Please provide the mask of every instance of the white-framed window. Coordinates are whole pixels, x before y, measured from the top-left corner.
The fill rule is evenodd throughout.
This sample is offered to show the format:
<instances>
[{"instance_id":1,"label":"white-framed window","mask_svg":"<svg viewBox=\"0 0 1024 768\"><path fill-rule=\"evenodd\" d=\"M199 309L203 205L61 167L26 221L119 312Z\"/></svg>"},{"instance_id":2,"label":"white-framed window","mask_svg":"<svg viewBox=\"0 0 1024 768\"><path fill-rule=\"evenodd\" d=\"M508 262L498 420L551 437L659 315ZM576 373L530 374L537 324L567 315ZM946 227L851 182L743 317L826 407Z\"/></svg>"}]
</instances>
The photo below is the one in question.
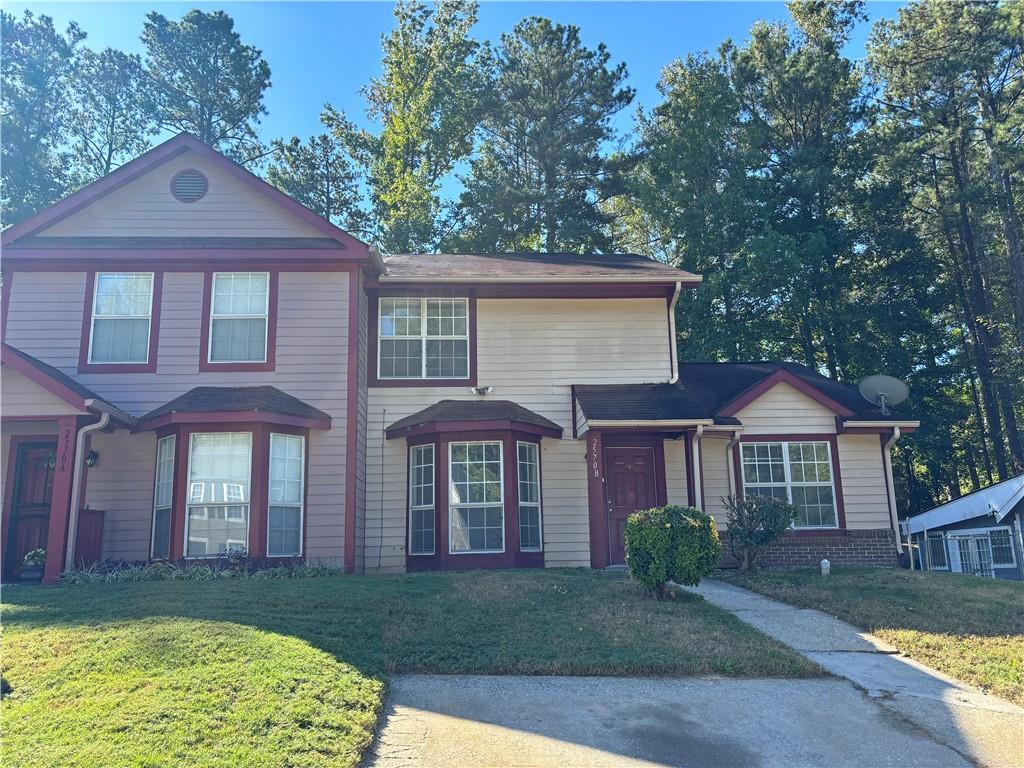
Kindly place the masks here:
<instances>
[{"instance_id":1,"label":"white-framed window","mask_svg":"<svg viewBox=\"0 0 1024 768\"><path fill-rule=\"evenodd\" d=\"M216 432L212 433L193 433L190 437L188 474L189 496L186 507L185 553L187 557L206 557L247 550L250 503L250 487L252 448L252 432Z\"/></svg>"},{"instance_id":2,"label":"white-framed window","mask_svg":"<svg viewBox=\"0 0 1024 768\"><path fill-rule=\"evenodd\" d=\"M379 299L378 336L378 379L469 379L469 301L464 298L383 298Z\"/></svg>"},{"instance_id":3,"label":"white-framed window","mask_svg":"<svg viewBox=\"0 0 1024 768\"><path fill-rule=\"evenodd\" d=\"M433 555L436 549L435 510L435 461L433 443L411 447L409 461L409 553L413 555Z\"/></svg>"},{"instance_id":4,"label":"white-framed window","mask_svg":"<svg viewBox=\"0 0 1024 768\"><path fill-rule=\"evenodd\" d=\"M215 272L212 276L212 285L208 347L208 363L262 363L267 361L267 349L270 279L269 272Z\"/></svg>"},{"instance_id":5,"label":"white-framed window","mask_svg":"<svg viewBox=\"0 0 1024 768\"><path fill-rule=\"evenodd\" d=\"M504 553L504 511L502 442L498 441L449 443L449 553L454 554L477 553Z\"/></svg>"},{"instance_id":6,"label":"white-framed window","mask_svg":"<svg viewBox=\"0 0 1024 768\"><path fill-rule=\"evenodd\" d=\"M519 506L518 511L519 517L520 551L542 551L541 500L539 446L534 442L517 442Z\"/></svg>"},{"instance_id":7,"label":"white-framed window","mask_svg":"<svg viewBox=\"0 0 1024 768\"><path fill-rule=\"evenodd\" d=\"M271 557L278 556L298 556L302 554L302 533L304 509L305 438L299 435L270 433L268 521L267 555Z\"/></svg>"},{"instance_id":8,"label":"white-framed window","mask_svg":"<svg viewBox=\"0 0 1024 768\"><path fill-rule=\"evenodd\" d=\"M798 510L794 528L836 528L838 521L830 446L827 441L802 442L754 442L741 444L742 472L744 489L747 493L786 499Z\"/></svg>"},{"instance_id":9,"label":"white-framed window","mask_svg":"<svg viewBox=\"0 0 1024 768\"><path fill-rule=\"evenodd\" d=\"M176 437L171 435L158 439L157 446L154 491L153 524L151 542L151 557L155 559L165 559L169 557L170 545Z\"/></svg>"},{"instance_id":10,"label":"white-framed window","mask_svg":"<svg viewBox=\"0 0 1024 768\"><path fill-rule=\"evenodd\" d=\"M95 277L88 360L89 364L146 364L149 360L149 350L154 278L154 272L99 272Z\"/></svg>"}]
</instances>

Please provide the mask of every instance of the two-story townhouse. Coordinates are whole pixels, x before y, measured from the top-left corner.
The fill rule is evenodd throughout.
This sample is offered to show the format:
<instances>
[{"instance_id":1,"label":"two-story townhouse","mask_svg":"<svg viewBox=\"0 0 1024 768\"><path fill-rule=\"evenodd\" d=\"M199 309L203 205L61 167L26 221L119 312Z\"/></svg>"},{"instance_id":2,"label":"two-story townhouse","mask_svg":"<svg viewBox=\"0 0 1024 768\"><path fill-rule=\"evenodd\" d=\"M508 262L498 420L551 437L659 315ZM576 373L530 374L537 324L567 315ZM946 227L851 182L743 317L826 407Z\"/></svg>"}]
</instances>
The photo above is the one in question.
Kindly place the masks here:
<instances>
[{"instance_id":1,"label":"two-story townhouse","mask_svg":"<svg viewBox=\"0 0 1024 768\"><path fill-rule=\"evenodd\" d=\"M636 509L670 502L703 507L724 527L723 497L753 492L787 496L799 508L799 522L771 554L775 562L893 562L899 546L888 449L917 422L881 413L850 388L794 364L681 364L675 359L675 302L701 278L634 255L511 254L381 256L188 135L179 135L4 234L0 435L4 578L16 576L25 551L46 548L46 581L54 581L63 569L95 559L197 559L239 549L261 558L303 558L340 564L349 572L491 567L605 566L623 563L624 518Z\"/></svg>"}]
</instances>

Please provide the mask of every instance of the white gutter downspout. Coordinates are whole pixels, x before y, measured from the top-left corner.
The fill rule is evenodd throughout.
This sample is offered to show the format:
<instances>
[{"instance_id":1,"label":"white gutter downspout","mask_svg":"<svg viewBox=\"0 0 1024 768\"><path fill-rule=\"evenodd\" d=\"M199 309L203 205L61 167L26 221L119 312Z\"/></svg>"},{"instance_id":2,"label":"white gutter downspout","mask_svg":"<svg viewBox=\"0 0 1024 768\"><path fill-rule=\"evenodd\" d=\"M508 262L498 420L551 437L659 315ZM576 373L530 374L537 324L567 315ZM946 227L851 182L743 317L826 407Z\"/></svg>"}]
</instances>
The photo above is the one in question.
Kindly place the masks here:
<instances>
[{"instance_id":1,"label":"white gutter downspout","mask_svg":"<svg viewBox=\"0 0 1024 768\"><path fill-rule=\"evenodd\" d=\"M668 309L670 333L670 364L671 366L669 383L673 384L677 382L679 377L678 368L678 360L675 311L677 302L681 292L682 283L677 280L673 296Z\"/></svg>"},{"instance_id":2,"label":"white gutter downspout","mask_svg":"<svg viewBox=\"0 0 1024 768\"><path fill-rule=\"evenodd\" d=\"M885 475L887 483L887 494L891 525L895 535L898 554L903 554L904 550L899 526L895 494L891 457L891 447L901 436L900 426L894 426L892 435L883 447L883 458Z\"/></svg>"},{"instance_id":3,"label":"white gutter downspout","mask_svg":"<svg viewBox=\"0 0 1024 768\"><path fill-rule=\"evenodd\" d=\"M740 441L742 429L738 429L733 432L733 438L727 443L726 450L726 456L729 493L735 498L738 494L737 480L734 469L733 452L735 447Z\"/></svg>"},{"instance_id":4,"label":"white gutter downspout","mask_svg":"<svg viewBox=\"0 0 1024 768\"><path fill-rule=\"evenodd\" d=\"M701 484L701 476L700 472L701 462L700 442L704 429L704 425L697 425L693 439L693 475L695 504L696 508L703 511L703 494Z\"/></svg>"},{"instance_id":5,"label":"white gutter downspout","mask_svg":"<svg viewBox=\"0 0 1024 768\"><path fill-rule=\"evenodd\" d=\"M75 561L75 546L76 542L80 500L81 480L85 459L83 455L86 439L89 434L102 430L110 423L110 412L101 411L99 422L80 428L76 439L75 462L72 478L66 552L64 571L73 570ZM95 399L86 399L85 404L88 409L101 407Z\"/></svg>"}]
</instances>

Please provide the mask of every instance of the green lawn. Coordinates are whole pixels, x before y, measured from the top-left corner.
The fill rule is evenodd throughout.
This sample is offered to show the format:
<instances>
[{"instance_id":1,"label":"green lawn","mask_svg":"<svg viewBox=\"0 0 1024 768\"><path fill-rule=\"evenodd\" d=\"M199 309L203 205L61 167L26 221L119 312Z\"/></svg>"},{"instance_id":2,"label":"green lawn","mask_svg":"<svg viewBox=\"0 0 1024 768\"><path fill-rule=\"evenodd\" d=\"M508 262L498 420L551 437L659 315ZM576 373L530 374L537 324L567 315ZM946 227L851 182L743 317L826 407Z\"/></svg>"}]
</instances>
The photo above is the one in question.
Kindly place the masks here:
<instances>
[{"instance_id":1,"label":"green lawn","mask_svg":"<svg viewBox=\"0 0 1024 768\"><path fill-rule=\"evenodd\" d=\"M724 579L788 603L822 610L873 632L912 658L1024 706L1024 587L1022 583L958 575L875 568L834 568L831 576L824 580L816 569L763 571L751 577L723 572Z\"/></svg>"},{"instance_id":2,"label":"green lawn","mask_svg":"<svg viewBox=\"0 0 1024 768\"><path fill-rule=\"evenodd\" d=\"M621 576L596 571L481 572L378 577L328 577L282 580L179 581L8 588L4 594L3 675L13 689L0 706L0 764L6 766L354 766L371 739L389 672L655 675L815 676L818 668L724 612L689 594L661 603L641 598L638 588Z\"/></svg>"}]
</instances>

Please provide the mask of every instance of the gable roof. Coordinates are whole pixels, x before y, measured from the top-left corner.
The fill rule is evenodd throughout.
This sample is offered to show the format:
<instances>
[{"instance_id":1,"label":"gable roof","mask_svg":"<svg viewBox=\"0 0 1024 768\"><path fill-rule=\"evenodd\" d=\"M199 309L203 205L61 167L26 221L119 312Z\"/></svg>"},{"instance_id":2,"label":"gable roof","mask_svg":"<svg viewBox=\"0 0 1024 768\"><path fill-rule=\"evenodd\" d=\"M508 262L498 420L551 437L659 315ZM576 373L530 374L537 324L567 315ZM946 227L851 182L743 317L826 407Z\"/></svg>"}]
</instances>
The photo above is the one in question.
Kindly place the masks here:
<instances>
[{"instance_id":1,"label":"gable roof","mask_svg":"<svg viewBox=\"0 0 1024 768\"><path fill-rule=\"evenodd\" d=\"M85 411L89 409L91 400L93 407L107 412L123 423L128 424L134 423L134 419L111 403L58 369L4 342L0 346L0 361L4 365L8 365L44 389L78 410Z\"/></svg>"},{"instance_id":2,"label":"gable roof","mask_svg":"<svg viewBox=\"0 0 1024 768\"><path fill-rule=\"evenodd\" d=\"M272 386L228 387L202 386L194 388L149 412L139 419L140 426L149 429L169 423L182 423L195 421L194 414L233 414L230 418L240 421L268 421L320 428L330 428L331 418L328 414L301 400ZM209 418L204 418L200 421L214 421Z\"/></svg>"},{"instance_id":3,"label":"gable roof","mask_svg":"<svg viewBox=\"0 0 1024 768\"><path fill-rule=\"evenodd\" d=\"M1024 473L966 495L909 518L906 523L912 533L939 528L979 517L994 517L996 522L1000 522L1014 509L1024 502Z\"/></svg>"},{"instance_id":4,"label":"gable roof","mask_svg":"<svg viewBox=\"0 0 1024 768\"><path fill-rule=\"evenodd\" d=\"M390 439L409 435L418 431L466 431L465 427L470 423L474 429L521 429L555 437L562 436L562 428L550 420L511 401L482 399L478 400L442 400L420 411L395 422L386 429L386 437Z\"/></svg>"},{"instance_id":5,"label":"gable roof","mask_svg":"<svg viewBox=\"0 0 1024 768\"><path fill-rule=\"evenodd\" d=\"M906 414L882 414L879 409L863 399L855 387L825 377L800 364L781 362L750 362L746 363L683 363L679 365L679 381L673 384L574 385L574 391L578 403L588 421L640 422L645 421L706 421L720 425L741 425L736 415L747 405L779 383L786 383L823 405L849 424L882 422L910 426Z\"/></svg>"},{"instance_id":6,"label":"gable roof","mask_svg":"<svg viewBox=\"0 0 1024 768\"><path fill-rule=\"evenodd\" d=\"M384 258L386 273L379 278L381 282L591 282L669 283L700 284L702 277L637 254L592 254L520 252L515 253L465 254L397 254Z\"/></svg>"},{"instance_id":7,"label":"gable roof","mask_svg":"<svg viewBox=\"0 0 1024 768\"><path fill-rule=\"evenodd\" d=\"M334 242L334 249L349 251L375 261L378 268L382 268L378 255L364 243L297 202L248 170L207 146L188 133L180 133L40 212L4 231L0 237L3 247L21 247L19 241L36 234L79 211L155 168L187 152L194 153L263 195Z\"/></svg>"}]
</instances>

